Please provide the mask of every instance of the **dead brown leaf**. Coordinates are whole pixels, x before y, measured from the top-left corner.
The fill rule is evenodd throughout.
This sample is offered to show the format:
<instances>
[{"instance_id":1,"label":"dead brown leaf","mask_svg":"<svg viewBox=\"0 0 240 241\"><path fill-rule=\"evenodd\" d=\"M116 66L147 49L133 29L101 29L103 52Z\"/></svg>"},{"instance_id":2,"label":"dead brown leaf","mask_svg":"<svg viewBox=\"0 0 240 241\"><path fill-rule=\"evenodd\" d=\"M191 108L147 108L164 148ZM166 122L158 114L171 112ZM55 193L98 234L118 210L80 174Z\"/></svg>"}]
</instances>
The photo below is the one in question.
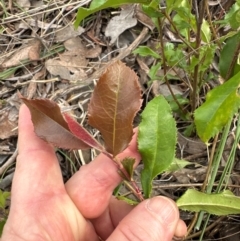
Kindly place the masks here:
<instances>
[{"instance_id":1,"label":"dead brown leaf","mask_svg":"<svg viewBox=\"0 0 240 241\"><path fill-rule=\"evenodd\" d=\"M0 116L0 139L6 139L10 137L18 135L17 134L17 128L16 130L17 124L18 110L14 107L3 109Z\"/></svg>"},{"instance_id":2,"label":"dead brown leaf","mask_svg":"<svg viewBox=\"0 0 240 241\"><path fill-rule=\"evenodd\" d=\"M140 22L151 30L153 30L155 27L155 25L151 18L145 14L142 10L142 8L140 4L138 4L136 10L136 16L139 22Z\"/></svg>"},{"instance_id":3,"label":"dead brown leaf","mask_svg":"<svg viewBox=\"0 0 240 241\"><path fill-rule=\"evenodd\" d=\"M102 48L98 45L96 45L92 48L86 48L82 42L82 40L78 37L74 37L76 38L72 38L65 41L64 44L65 48L69 51L74 51L76 55L77 54L82 55L87 58L96 58L101 54L102 50Z\"/></svg>"},{"instance_id":4,"label":"dead brown leaf","mask_svg":"<svg viewBox=\"0 0 240 241\"><path fill-rule=\"evenodd\" d=\"M28 56L30 60L39 60L40 58L40 53L42 44L40 40L38 39L34 39L31 43L31 48L29 49Z\"/></svg>"},{"instance_id":5,"label":"dead brown leaf","mask_svg":"<svg viewBox=\"0 0 240 241\"><path fill-rule=\"evenodd\" d=\"M69 67L69 63L64 61L52 59L50 59L45 62L46 69L54 76L59 76L63 79L73 81L79 80L86 77L86 73L80 68L82 67L76 67L76 65L72 65L74 61L72 62L71 63L71 67Z\"/></svg>"},{"instance_id":6,"label":"dead brown leaf","mask_svg":"<svg viewBox=\"0 0 240 241\"><path fill-rule=\"evenodd\" d=\"M122 10L119 16L116 16L111 19L108 24L105 31L105 36L107 37L111 37L110 45L111 44L112 44L116 41L120 34L124 32L126 30L136 25L137 24L137 20L134 15L134 5L128 5L127 7Z\"/></svg>"},{"instance_id":7,"label":"dead brown leaf","mask_svg":"<svg viewBox=\"0 0 240 241\"><path fill-rule=\"evenodd\" d=\"M40 52L41 44L40 40L36 39L35 39L25 44L27 45L23 46L7 59L4 62L3 60L2 66L3 68L7 68L15 66L22 64L23 61L29 59L29 58L33 60L38 60Z\"/></svg>"},{"instance_id":8,"label":"dead brown leaf","mask_svg":"<svg viewBox=\"0 0 240 241\"><path fill-rule=\"evenodd\" d=\"M191 154L198 154L205 151L207 147L206 146L200 139L196 139L189 137L187 137L183 136L179 131L178 133L178 143L181 149L183 149L184 152Z\"/></svg>"},{"instance_id":9,"label":"dead brown leaf","mask_svg":"<svg viewBox=\"0 0 240 241\"><path fill-rule=\"evenodd\" d=\"M22 9L27 10L30 8L31 4L29 0L16 0L16 4L22 8Z\"/></svg>"},{"instance_id":10,"label":"dead brown leaf","mask_svg":"<svg viewBox=\"0 0 240 241\"><path fill-rule=\"evenodd\" d=\"M73 26L70 24L69 26L65 27L60 30L56 32L56 41L59 42L63 42L67 40L68 39L81 35L85 30L80 26L75 30Z\"/></svg>"}]
</instances>

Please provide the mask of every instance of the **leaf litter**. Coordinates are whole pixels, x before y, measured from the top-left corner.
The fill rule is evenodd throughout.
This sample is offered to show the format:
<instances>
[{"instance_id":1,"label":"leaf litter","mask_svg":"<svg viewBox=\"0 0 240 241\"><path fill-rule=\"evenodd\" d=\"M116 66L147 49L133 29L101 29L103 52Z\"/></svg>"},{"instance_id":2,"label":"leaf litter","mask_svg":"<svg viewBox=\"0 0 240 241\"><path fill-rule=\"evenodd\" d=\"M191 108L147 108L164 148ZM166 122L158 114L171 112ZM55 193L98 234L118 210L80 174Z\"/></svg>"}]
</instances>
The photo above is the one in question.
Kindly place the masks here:
<instances>
[{"instance_id":1,"label":"leaf litter","mask_svg":"<svg viewBox=\"0 0 240 241\"><path fill-rule=\"evenodd\" d=\"M120 58L129 66L135 69L140 77L141 88L144 94L144 100L148 101L148 98L158 93L161 88L155 81L155 91L148 88L149 72L154 61L150 56L142 59L143 64L139 67L137 61L138 57L131 54L132 50L139 45L153 46L156 35L152 32L142 36L136 46L132 45L138 36L134 33L145 26L153 31L156 25L144 14L139 6L126 7L119 10L111 20L107 19L107 29L100 20L104 15L96 16L86 25L75 30L72 26L72 21L78 7L91 1L64 3L59 1L51 2L47 5L40 1L24 1L18 0L18 5L27 9L24 13L14 4L7 12L5 16L1 10L3 33L0 37L0 114L0 163L15 159L17 127L17 113L20 106L14 98L18 89L25 96L36 99L41 98L53 99L60 104L62 110L66 109L71 112L71 116L63 114L65 120L70 117L68 129L74 128L75 118L84 125L89 133L96 137L97 141L102 144L102 135L97 131L89 126L87 120L86 106L88 105L92 91L96 86L96 81L109 65ZM193 186L201 183L206 164L206 152L205 145L197 140L187 137L187 141L180 137L177 152L179 157L183 157L190 161L197 160L203 167L197 171L194 165L183 169L172 174L163 175L154 181L155 183L164 182L170 185L178 184L182 186L170 191L167 186L153 189L156 195L164 194L176 199L176 193L183 192L184 185L190 184ZM91 148L88 155L84 156L83 151L64 152L71 157L77 170L82 164L91 161L98 153ZM57 151L59 161L65 182L73 173L73 168L68 164L64 156ZM165 37L167 41L175 43L179 41L167 25ZM185 85L177 85L177 90L180 95L184 95L188 93ZM2 179L10 177L15 169L11 168ZM134 36L126 40L127 36L127 30ZM181 81L175 73L175 79L172 84L176 85L174 81ZM135 119L135 126L139 123L138 115ZM214 5L216 11L219 2ZM123 46L127 50L122 50L119 46ZM15 9L15 15L10 12ZM12 28L7 27L11 22ZM89 37L90 30L93 38ZM6 191L11 187L6 186ZM159 72L160 76L164 74ZM133 173L137 174L137 170ZM184 177L188 177L187 181Z\"/></svg>"}]
</instances>

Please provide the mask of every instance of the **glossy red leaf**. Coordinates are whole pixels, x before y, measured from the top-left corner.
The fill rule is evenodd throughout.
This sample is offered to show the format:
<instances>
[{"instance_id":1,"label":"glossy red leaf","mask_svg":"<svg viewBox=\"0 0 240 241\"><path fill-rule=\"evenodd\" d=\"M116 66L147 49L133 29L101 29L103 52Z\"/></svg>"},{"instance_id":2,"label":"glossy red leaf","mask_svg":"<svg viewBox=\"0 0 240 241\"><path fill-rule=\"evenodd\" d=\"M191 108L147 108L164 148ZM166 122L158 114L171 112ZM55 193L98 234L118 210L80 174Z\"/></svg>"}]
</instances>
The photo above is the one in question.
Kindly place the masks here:
<instances>
[{"instance_id":1,"label":"glossy red leaf","mask_svg":"<svg viewBox=\"0 0 240 241\"><path fill-rule=\"evenodd\" d=\"M137 75L128 67L124 63L117 61L109 67L106 71L100 78L95 88L89 104L89 124L98 129L101 133L105 142L106 150L114 156L121 152L128 146L133 134L133 128L132 123L136 114L139 110L142 102L141 97L141 92Z\"/></svg>"},{"instance_id":2,"label":"glossy red leaf","mask_svg":"<svg viewBox=\"0 0 240 241\"><path fill-rule=\"evenodd\" d=\"M85 129L75 122L71 117L67 116L67 123L62 114L58 105L54 102L47 99L41 99L29 100L21 96L20 97L23 101L28 107L31 113L31 116L35 131L38 136L45 141L52 144L57 147L68 149L88 149L97 146L97 150L101 146ZM72 132L73 128L75 130Z\"/></svg>"},{"instance_id":3,"label":"glossy red leaf","mask_svg":"<svg viewBox=\"0 0 240 241\"><path fill-rule=\"evenodd\" d=\"M64 114L63 114L66 121L71 132L77 137L82 140L87 144L92 147L98 150L103 152L105 150L103 146L94 138L74 119L69 115L66 113Z\"/></svg>"}]
</instances>

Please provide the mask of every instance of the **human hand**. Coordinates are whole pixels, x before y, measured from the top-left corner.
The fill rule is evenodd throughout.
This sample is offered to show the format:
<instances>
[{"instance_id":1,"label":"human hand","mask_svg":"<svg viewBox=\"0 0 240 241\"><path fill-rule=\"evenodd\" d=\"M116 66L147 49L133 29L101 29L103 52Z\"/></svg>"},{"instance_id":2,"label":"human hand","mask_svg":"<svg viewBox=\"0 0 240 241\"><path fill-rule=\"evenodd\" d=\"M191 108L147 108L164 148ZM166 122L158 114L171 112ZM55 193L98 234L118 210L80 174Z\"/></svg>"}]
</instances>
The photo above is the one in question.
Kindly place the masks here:
<instances>
[{"instance_id":1,"label":"human hand","mask_svg":"<svg viewBox=\"0 0 240 241\"><path fill-rule=\"evenodd\" d=\"M19 123L19 154L17 160L16 169L13 181L10 213L0 241L98 241L100 236L103 240L112 241L136 241L140 240L159 241L170 241L174 235L178 237L184 236L186 232L186 226L183 221L179 219L179 212L174 202L164 197L155 197L149 200L144 201L135 207L129 205L123 201L119 201L111 196L113 190L121 180L114 163L106 155L101 154L91 163L83 167L64 185L59 165L52 146L46 143L37 137L34 132L29 111L25 105L20 108ZM135 157L138 162L140 157L137 151L136 140L136 134L130 145L118 158L122 158L128 156Z\"/></svg>"}]
</instances>

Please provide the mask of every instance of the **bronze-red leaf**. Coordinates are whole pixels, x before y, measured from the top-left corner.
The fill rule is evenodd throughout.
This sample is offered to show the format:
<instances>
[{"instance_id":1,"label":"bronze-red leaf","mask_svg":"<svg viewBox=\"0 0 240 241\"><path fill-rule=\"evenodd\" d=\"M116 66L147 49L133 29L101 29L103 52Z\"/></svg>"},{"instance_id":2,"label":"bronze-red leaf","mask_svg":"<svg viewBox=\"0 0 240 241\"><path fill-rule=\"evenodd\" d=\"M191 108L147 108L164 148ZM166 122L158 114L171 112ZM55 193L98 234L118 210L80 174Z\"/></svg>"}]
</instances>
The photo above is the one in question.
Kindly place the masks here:
<instances>
[{"instance_id":1,"label":"bronze-red leaf","mask_svg":"<svg viewBox=\"0 0 240 241\"><path fill-rule=\"evenodd\" d=\"M142 102L141 95L141 90L138 82L138 78L134 71L133 71L123 63L119 61L117 61L109 67L106 71L100 78L95 88L91 98L88 110L89 112L89 124L98 129L101 133L105 142L106 150L114 156L121 152L128 146L133 134L133 128L132 123L136 114L139 110Z\"/></svg>"},{"instance_id":2,"label":"bronze-red leaf","mask_svg":"<svg viewBox=\"0 0 240 241\"><path fill-rule=\"evenodd\" d=\"M92 145L88 143L90 138L94 139L84 128L79 125L83 130L85 136L81 139L73 133L71 131L60 110L59 106L54 102L47 99L41 99L29 100L21 96L20 97L23 101L28 107L31 113L31 116L35 131L38 136L45 141L52 144L57 147L68 149L89 149ZM84 140L85 137L87 141Z\"/></svg>"}]
</instances>

